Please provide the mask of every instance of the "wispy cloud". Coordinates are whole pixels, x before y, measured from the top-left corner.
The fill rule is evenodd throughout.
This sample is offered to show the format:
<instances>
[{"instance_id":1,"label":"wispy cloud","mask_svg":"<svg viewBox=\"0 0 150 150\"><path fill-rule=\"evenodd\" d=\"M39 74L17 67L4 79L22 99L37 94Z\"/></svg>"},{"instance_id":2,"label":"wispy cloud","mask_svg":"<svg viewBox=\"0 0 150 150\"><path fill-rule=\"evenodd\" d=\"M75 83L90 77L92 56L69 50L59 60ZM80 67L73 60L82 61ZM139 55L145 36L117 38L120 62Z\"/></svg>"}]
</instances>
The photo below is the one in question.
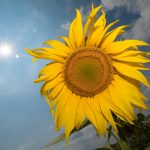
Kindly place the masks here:
<instances>
[{"instance_id":1,"label":"wispy cloud","mask_svg":"<svg viewBox=\"0 0 150 150\"><path fill-rule=\"evenodd\" d=\"M130 38L134 38L138 39L149 40L150 38L150 20L150 15L149 11L150 5L150 1L148 0L142 0L144 1L138 0L114 0L113 2L110 0L102 0L102 5L103 3L104 7L107 11L112 10L118 8L122 8L122 7L126 8L126 10L130 13L135 13L139 14L140 17L133 23L133 26L130 31L129 31L127 36Z\"/></svg>"},{"instance_id":2,"label":"wispy cloud","mask_svg":"<svg viewBox=\"0 0 150 150\"><path fill-rule=\"evenodd\" d=\"M140 18L136 20L132 29L131 28L131 32L128 33L130 33L129 36L135 38L146 40L148 40L146 41L150 40L150 15L149 10L150 6L150 2L149 0L146 0L142 1L136 1L135 6L136 8L137 6L137 10L135 11L139 12Z\"/></svg>"},{"instance_id":3,"label":"wispy cloud","mask_svg":"<svg viewBox=\"0 0 150 150\"><path fill-rule=\"evenodd\" d=\"M21 144L17 150L27 150L31 148L33 144L34 143L28 142L30 143Z\"/></svg>"},{"instance_id":4,"label":"wispy cloud","mask_svg":"<svg viewBox=\"0 0 150 150\"><path fill-rule=\"evenodd\" d=\"M85 8L85 6L81 6L79 9L82 15L82 19L84 23L86 21L86 17L87 17L91 10L91 5L87 5Z\"/></svg>"},{"instance_id":5,"label":"wispy cloud","mask_svg":"<svg viewBox=\"0 0 150 150\"><path fill-rule=\"evenodd\" d=\"M69 30L70 24L70 22L66 22L66 23L61 24L61 29L64 30Z\"/></svg>"},{"instance_id":6,"label":"wispy cloud","mask_svg":"<svg viewBox=\"0 0 150 150\"><path fill-rule=\"evenodd\" d=\"M86 18L91 10L91 5L86 5L86 7L84 6L80 6L79 9L82 15L82 19L83 23L85 22ZM67 21L67 22L61 24L60 26L61 30L68 31L70 26L71 22Z\"/></svg>"}]
</instances>

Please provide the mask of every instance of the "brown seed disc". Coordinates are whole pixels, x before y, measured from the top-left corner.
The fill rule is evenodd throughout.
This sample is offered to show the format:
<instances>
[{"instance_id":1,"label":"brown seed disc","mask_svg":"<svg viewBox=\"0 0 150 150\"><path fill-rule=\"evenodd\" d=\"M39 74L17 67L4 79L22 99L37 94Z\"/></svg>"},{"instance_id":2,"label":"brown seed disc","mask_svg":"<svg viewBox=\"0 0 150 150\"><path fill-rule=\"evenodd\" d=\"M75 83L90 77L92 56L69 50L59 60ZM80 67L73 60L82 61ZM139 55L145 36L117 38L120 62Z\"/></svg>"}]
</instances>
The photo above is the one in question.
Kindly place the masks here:
<instances>
[{"instance_id":1,"label":"brown seed disc","mask_svg":"<svg viewBox=\"0 0 150 150\"><path fill-rule=\"evenodd\" d=\"M64 70L64 76L66 84L71 91L76 94L80 96L86 97L90 97L95 95L103 91L109 85L112 78L112 74L113 70L112 68L111 61L108 55L107 55L99 49L97 48L92 48L86 49L88 48L83 48L79 50L78 50L74 53L66 60L66 64Z\"/></svg>"}]
</instances>

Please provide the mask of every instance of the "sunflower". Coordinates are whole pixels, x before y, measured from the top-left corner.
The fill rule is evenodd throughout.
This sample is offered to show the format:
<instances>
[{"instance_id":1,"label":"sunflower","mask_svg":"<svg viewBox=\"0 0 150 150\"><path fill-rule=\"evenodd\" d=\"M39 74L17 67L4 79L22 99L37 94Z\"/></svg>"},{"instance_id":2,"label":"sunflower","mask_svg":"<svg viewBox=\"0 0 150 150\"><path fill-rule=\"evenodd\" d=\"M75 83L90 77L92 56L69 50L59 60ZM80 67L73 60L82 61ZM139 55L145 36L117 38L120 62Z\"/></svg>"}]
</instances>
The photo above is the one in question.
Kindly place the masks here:
<instances>
[{"instance_id":1,"label":"sunflower","mask_svg":"<svg viewBox=\"0 0 150 150\"><path fill-rule=\"evenodd\" d=\"M68 141L70 134L73 129L79 129L87 119L92 123L98 134L106 135L108 126L111 125L116 133L117 131L116 123L113 116L115 115L122 120L133 125L135 119L135 115L133 110L135 107L141 109L148 109L143 100L147 99L140 90L141 83L148 87L150 87L149 83L145 76L139 71L144 70L150 70L143 64L150 62L147 56L150 53L140 51L138 46L148 46L149 44L139 40L118 40L117 37L123 34L127 25L120 26L111 30L109 29L119 21L117 20L106 25L106 15L103 9L100 16L96 20L96 15L103 6L94 7L92 4L92 9L88 16L83 27L82 16L78 9L76 9L76 16L70 25L68 36L60 36L63 42L56 40L49 40L44 43L45 47L33 49L34 50L26 49L26 51L36 59L46 59L51 60L40 72L38 77L35 81L36 83L44 81L40 93L46 97L46 100L50 107L56 126L56 130L60 130L63 126L65 130L66 141Z\"/></svg>"}]
</instances>

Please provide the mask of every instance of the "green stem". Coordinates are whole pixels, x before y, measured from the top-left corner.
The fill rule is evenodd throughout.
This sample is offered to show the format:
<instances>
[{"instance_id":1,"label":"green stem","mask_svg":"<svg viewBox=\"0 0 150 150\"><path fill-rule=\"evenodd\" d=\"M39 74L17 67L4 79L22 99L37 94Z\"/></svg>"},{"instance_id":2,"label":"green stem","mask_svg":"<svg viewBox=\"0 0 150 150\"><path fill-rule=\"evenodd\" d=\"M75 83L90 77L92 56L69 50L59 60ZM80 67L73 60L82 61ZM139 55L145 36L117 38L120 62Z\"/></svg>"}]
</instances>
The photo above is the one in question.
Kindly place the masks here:
<instances>
[{"instance_id":1,"label":"green stem","mask_svg":"<svg viewBox=\"0 0 150 150\"><path fill-rule=\"evenodd\" d=\"M128 144L124 141L119 139L112 131L111 133L112 135L116 140L118 144L122 150L130 150L130 148Z\"/></svg>"}]
</instances>

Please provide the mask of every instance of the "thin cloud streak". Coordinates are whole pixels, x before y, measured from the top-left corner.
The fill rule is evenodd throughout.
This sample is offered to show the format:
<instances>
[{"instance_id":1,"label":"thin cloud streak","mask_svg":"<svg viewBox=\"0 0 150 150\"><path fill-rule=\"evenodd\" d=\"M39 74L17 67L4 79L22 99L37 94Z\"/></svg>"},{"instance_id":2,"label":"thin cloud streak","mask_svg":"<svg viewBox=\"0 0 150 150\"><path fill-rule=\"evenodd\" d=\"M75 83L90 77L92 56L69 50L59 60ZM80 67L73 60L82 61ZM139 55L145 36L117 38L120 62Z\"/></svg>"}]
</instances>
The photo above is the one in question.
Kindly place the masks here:
<instances>
[{"instance_id":1,"label":"thin cloud streak","mask_svg":"<svg viewBox=\"0 0 150 150\"><path fill-rule=\"evenodd\" d=\"M148 0L142 0L144 1L138 0L114 0L113 2L110 0L103 0L101 1L104 6L104 9L105 7L107 11L119 8L126 8L126 10L130 13L134 13L139 14L140 17L135 21L134 22L132 25L133 26L125 36L129 38L133 38L137 39L148 40L146 41L150 40L150 22L150 15L149 11L150 5L150 1Z\"/></svg>"}]
</instances>

